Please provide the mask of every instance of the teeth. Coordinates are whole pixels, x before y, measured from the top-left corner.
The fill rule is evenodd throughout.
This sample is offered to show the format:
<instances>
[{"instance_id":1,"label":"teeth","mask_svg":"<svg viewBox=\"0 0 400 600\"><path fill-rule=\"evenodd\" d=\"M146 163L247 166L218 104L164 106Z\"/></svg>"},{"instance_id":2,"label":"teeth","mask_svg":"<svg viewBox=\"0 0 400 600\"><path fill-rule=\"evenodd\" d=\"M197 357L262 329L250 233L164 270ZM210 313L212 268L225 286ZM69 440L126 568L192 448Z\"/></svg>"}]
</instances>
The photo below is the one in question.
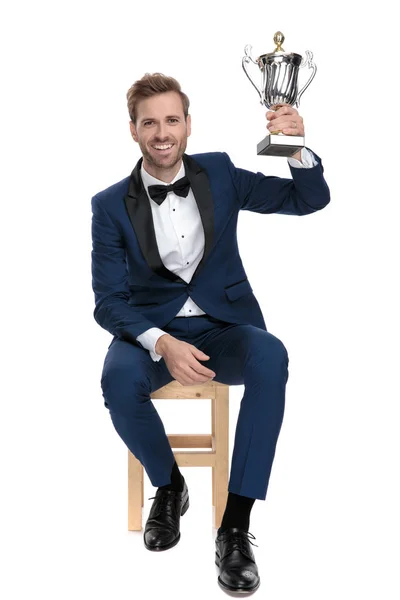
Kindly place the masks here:
<instances>
[{"instance_id":1,"label":"teeth","mask_svg":"<svg viewBox=\"0 0 400 600\"><path fill-rule=\"evenodd\" d=\"M153 146L157 149L162 149L160 150L168 149L172 147L172 144L168 144L170 145L165 145Z\"/></svg>"}]
</instances>

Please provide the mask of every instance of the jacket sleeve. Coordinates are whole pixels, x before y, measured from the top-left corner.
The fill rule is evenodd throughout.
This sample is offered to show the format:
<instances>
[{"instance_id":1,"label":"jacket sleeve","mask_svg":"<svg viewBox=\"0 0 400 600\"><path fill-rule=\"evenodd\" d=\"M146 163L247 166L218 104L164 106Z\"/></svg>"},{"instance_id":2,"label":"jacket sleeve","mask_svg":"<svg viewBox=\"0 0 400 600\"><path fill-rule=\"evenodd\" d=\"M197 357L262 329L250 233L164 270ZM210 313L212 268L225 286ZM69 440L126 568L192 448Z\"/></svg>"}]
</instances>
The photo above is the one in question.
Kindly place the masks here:
<instances>
[{"instance_id":1,"label":"jacket sleeve","mask_svg":"<svg viewBox=\"0 0 400 600\"><path fill-rule=\"evenodd\" d=\"M319 156L314 151L313 156L317 159L317 164L311 168L296 168L289 164L292 178L283 178L276 176L267 176L259 172L255 173L250 171L235 167L227 154L222 153L225 157L230 175L237 194L240 210L247 210L264 214L272 213L303 216L318 211L325 207L330 202L330 190L324 178L322 162Z\"/></svg>"},{"instance_id":2,"label":"jacket sleeve","mask_svg":"<svg viewBox=\"0 0 400 600\"><path fill-rule=\"evenodd\" d=\"M133 309L128 303L129 296L128 273L126 263L124 243L117 226L100 203L98 196L94 196L91 201L92 209L92 247L91 258L92 286L95 298L94 318L100 326L114 335L134 344L141 344L135 339L144 331L156 325L144 318L142 314Z\"/></svg>"}]
</instances>

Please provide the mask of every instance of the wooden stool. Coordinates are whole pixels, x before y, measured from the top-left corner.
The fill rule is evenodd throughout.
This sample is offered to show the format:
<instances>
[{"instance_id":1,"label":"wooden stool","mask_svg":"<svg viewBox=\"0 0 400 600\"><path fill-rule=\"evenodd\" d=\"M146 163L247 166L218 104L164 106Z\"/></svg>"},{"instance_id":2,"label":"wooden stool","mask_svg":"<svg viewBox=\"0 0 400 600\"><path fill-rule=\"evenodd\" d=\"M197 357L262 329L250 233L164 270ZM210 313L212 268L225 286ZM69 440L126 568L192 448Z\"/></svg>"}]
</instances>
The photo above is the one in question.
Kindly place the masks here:
<instances>
[{"instance_id":1,"label":"wooden stool","mask_svg":"<svg viewBox=\"0 0 400 600\"><path fill-rule=\"evenodd\" d=\"M211 434L169 434L168 438L172 448L210 448L206 451L173 451L177 465L181 467L212 467L212 502L214 509L213 519L215 529L220 527L227 500L228 490L229 448L229 385L212 381L192 386L184 386L175 380L150 394L151 399L211 399ZM142 530L142 508L144 504L144 470L142 464L128 449L128 530Z\"/></svg>"}]
</instances>

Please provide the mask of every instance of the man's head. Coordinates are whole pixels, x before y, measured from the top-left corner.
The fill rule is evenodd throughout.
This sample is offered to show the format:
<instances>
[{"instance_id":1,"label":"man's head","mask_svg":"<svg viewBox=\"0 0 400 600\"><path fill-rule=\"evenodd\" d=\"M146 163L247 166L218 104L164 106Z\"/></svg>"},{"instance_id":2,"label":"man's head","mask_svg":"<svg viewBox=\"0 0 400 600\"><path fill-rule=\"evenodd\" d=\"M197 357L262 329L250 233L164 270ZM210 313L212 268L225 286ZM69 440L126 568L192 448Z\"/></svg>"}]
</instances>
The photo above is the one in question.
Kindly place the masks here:
<instances>
[{"instance_id":1,"label":"man's head","mask_svg":"<svg viewBox=\"0 0 400 600\"><path fill-rule=\"evenodd\" d=\"M189 99L181 90L180 84L173 77L168 77L160 73L151 74L147 73L132 85L127 94L128 111L131 119L130 128L133 139L138 143L143 155L143 163L146 170L151 174L164 181L171 181L179 170L182 157L187 147L187 138L191 133L191 118L188 113Z\"/></svg>"}]
</instances>

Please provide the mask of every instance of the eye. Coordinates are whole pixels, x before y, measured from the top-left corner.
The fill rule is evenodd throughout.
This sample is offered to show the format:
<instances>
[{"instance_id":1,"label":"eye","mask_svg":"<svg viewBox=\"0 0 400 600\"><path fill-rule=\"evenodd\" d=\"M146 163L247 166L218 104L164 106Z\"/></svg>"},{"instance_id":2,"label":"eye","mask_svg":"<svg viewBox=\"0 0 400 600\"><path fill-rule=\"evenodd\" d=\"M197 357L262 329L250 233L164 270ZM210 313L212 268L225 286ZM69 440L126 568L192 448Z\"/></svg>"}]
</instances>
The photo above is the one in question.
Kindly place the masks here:
<instances>
[{"instance_id":1,"label":"eye","mask_svg":"<svg viewBox=\"0 0 400 600\"><path fill-rule=\"evenodd\" d=\"M168 120L178 122L178 119L174 118L172 118Z\"/></svg>"},{"instance_id":2,"label":"eye","mask_svg":"<svg viewBox=\"0 0 400 600\"><path fill-rule=\"evenodd\" d=\"M152 123L152 121L148 121L144 122L144 124L145 126L150 123Z\"/></svg>"}]
</instances>

